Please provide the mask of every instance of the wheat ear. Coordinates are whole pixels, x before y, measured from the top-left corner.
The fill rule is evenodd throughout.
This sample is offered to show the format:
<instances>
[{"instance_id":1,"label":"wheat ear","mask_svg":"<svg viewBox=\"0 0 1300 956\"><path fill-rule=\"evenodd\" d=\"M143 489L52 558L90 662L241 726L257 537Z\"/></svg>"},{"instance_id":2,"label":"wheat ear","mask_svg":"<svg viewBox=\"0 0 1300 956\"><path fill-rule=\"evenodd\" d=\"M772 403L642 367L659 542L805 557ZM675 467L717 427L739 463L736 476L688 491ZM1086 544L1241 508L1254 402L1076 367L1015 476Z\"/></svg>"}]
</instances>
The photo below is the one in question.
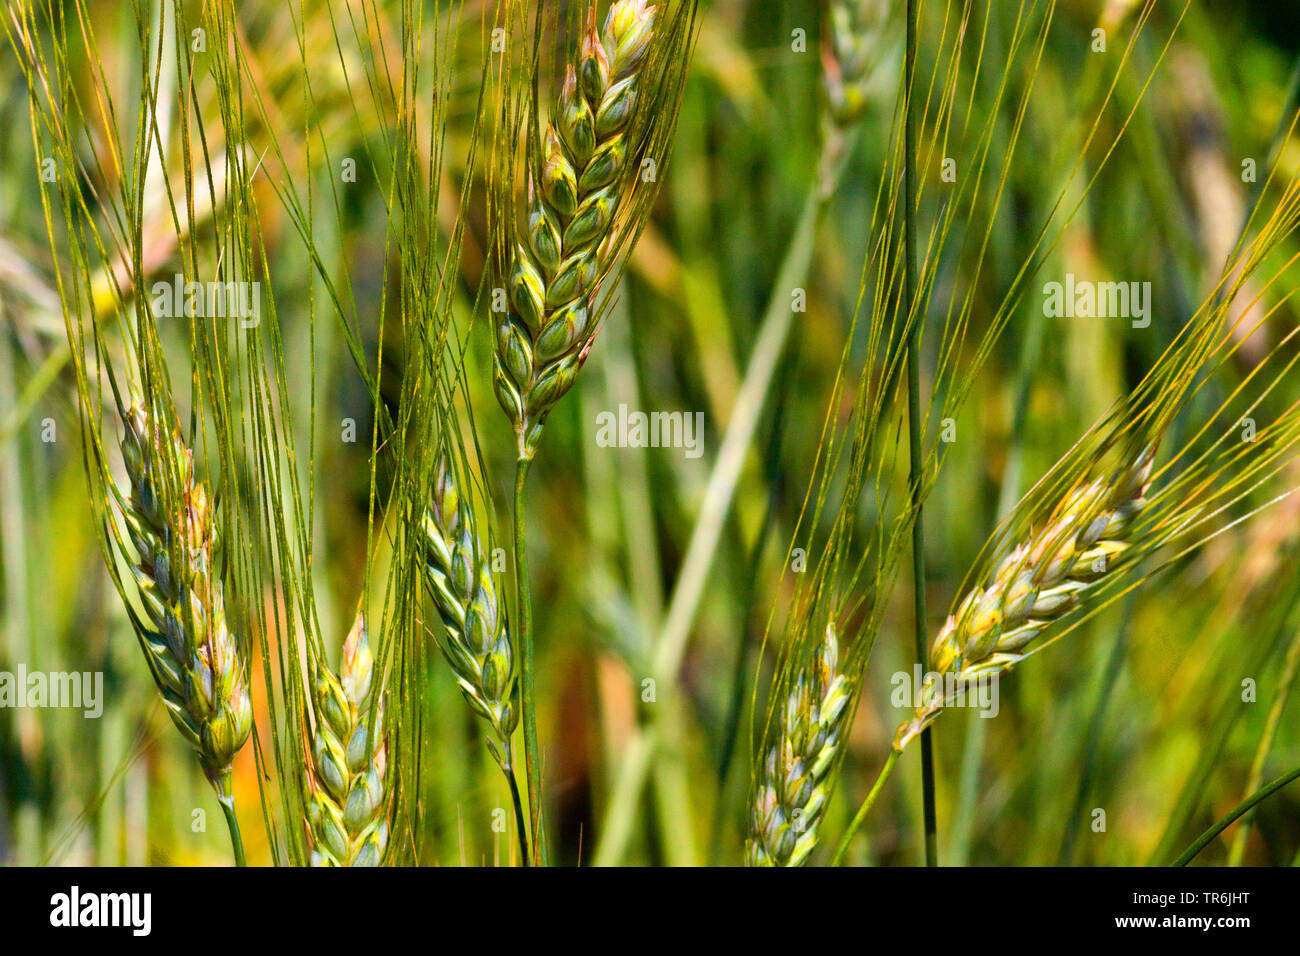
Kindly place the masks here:
<instances>
[{"instance_id":1,"label":"wheat ear","mask_svg":"<svg viewBox=\"0 0 1300 956\"><path fill-rule=\"evenodd\" d=\"M382 863L388 840L387 740L384 725L385 698L381 690L375 708L372 729L370 698L375 670L363 613L359 613L343 647L339 676L334 675L323 660L315 660L312 692L315 714L315 731L312 736L309 765L304 776L304 794L308 815L311 866L377 866Z\"/></svg>"},{"instance_id":2,"label":"wheat ear","mask_svg":"<svg viewBox=\"0 0 1300 956\"><path fill-rule=\"evenodd\" d=\"M838 669L838 639L833 625L828 625L824 639L814 656L796 676L778 715L775 739L766 752L752 798L748 838L746 844L746 864L752 866L801 866L818 841L818 829L831 788L830 772L842 745L844 734L843 719L852 695L849 681Z\"/></svg>"},{"instance_id":3,"label":"wheat ear","mask_svg":"<svg viewBox=\"0 0 1300 956\"><path fill-rule=\"evenodd\" d=\"M487 550L479 538L471 502L462 497L447 455L443 452L436 457L432 502L422 522L428 584L444 627L444 639L439 643L471 708L488 722L496 739L487 742L510 787L519 835L521 862L529 861L522 802L514 769L511 740L519 720L519 683L508 627L500 608Z\"/></svg>"},{"instance_id":4,"label":"wheat ear","mask_svg":"<svg viewBox=\"0 0 1300 956\"><path fill-rule=\"evenodd\" d=\"M896 6L893 0L829 0L827 12L829 16L822 43L823 85L827 98L830 118L837 126L846 127L859 119L868 105L868 88L874 71L882 59L882 51L886 49L885 35Z\"/></svg>"},{"instance_id":5,"label":"wheat ear","mask_svg":"<svg viewBox=\"0 0 1300 956\"><path fill-rule=\"evenodd\" d=\"M226 805L230 798L231 761L250 735L252 714L245 667L236 641L227 626L222 585L212 566L217 534L205 485L194 479L193 456L177 429L168 431L143 403L136 403L124 416L125 434L121 447L132 491L123 508L127 532L138 556L132 572L151 628L141 627L141 641L156 683L175 725L195 749L206 775Z\"/></svg>"},{"instance_id":6,"label":"wheat ear","mask_svg":"<svg viewBox=\"0 0 1300 956\"><path fill-rule=\"evenodd\" d=\"M432 502L423 520L427 580L444 627L444 640L439 643L471 708L488 722L502 750L492 750L505 769L509 769L510 740L518 722L518 682L505 617L500 613L497 592L487 553L479 538L472 506L461 494L445 453L437 456Z\"/></svg>"},{"instance_id":7,"label":"wheat ear","mask_svg":"<svg viewBox=\"0 0 1300 956\"><path fill-rule=\"evenodd\" d=\"M500 314L496 327L495 392L515 431L520 460L532 459L544 421L552 407L571 387L597 333L596 298L601 277L606 274L618 252L613 222L632 188L630 126L638 93L640 69L652 39L656 10L643 0L618 0L611 6L601 33L596 32L595 7L591 7L575 70L570 63L553 116L543 131L535 167L528 171L528 217L526 241L515 243L507 282L511 311Z\"/></svg>"},{"instance_id":8,"label":"wheat ear","mask_svg":"<svg viewBox=\"0 0 1300 956\"><path fill-rule=\"evenodd\" d=\"M1010 668L1027 654L1032 643L1051 623L1076 607L1103 583L1113 578L1133 546L1131 528L1147 503L1145 496L1151 480L1156 447L1148 444L1114 474L1076 485L1061 501L1049 522L999 559L987 585L968 592L933 641L929 657L931 671L943 677L955 674L955 686ZM945 682L935 682L926 686L914 717L899 727L892 747L899 752L946 707Z\"/></svg>"}]
</instances>

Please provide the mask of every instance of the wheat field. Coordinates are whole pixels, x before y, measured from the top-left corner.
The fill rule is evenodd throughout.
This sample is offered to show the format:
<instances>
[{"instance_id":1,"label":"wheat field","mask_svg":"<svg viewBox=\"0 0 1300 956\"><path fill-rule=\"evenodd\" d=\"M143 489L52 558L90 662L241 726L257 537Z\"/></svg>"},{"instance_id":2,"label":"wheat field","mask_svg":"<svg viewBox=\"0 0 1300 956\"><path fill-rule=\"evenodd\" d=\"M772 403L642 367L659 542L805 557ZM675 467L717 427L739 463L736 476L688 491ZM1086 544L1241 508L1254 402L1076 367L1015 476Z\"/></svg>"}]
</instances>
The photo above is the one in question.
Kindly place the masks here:
<instances>
[{"instance_id":1,"label":"wheat field","mask_svg":"<svg viewBox=\"0 0 1300 956\"><path fill-rule=\"evenodd\" d=\"M1300 866L1300 576L1300 303L1300 28L1265 2L880 0L291 0L5 0L0 70L0 863L23 866Z\"/></svg>"}]
</instances>

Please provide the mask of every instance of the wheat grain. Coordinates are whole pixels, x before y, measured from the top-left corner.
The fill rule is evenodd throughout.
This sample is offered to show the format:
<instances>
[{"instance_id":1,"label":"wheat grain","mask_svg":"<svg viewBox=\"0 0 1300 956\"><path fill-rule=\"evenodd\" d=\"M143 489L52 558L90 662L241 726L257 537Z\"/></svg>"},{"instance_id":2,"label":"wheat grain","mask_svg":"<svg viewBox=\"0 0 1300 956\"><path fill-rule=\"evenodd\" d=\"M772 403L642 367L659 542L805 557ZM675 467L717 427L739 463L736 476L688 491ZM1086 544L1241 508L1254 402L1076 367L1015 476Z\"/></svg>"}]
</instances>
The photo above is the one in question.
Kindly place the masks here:
<instances>
[{"instance_id":1,"label":"wheat grain","mask_svg":"<svg viewBox=\"0 0 1300 956\"><path fill-rule=\"evenodd\" d=\"M385 698L381 689L374 710L373 729L370 725L370 698L375 670L364 615L359 613L343 647L341 671L336 677L322 659L315 661L312 689L315 714L315 731L312 737L309 766L305 768L304 785L312 866L377 866L382 863L388 840L387 740L384 725Z\"/></svg>"},{"instance_id":2,"label":"wheat grain","mask_svg":"<svg viewBox=\"0 0 1300 956\"><path fill-rule=\"evenodd\" d=\"M768 748L752 798L746 853L747 866L800 866L817 843L819 826L831 788L830 771L841 748L844 732L843 719L852 695L849 681L838 669L838 641L833 625L828 625L825 637L812 660L797 674L778 715L775 737Z\"/></svg>"},{"instance_id":3,"label":"wheat grain","mask_svg":"<svg viewBox=\"0 0 1300 956\"><path fill-rule=\"evenodd\" d=\"M471 503L462 496L445 453L437 456L432 502L423 519L427 580L444 627L444 640L439 643L471 708L488 721L502 749L494 752L508 773L510 739L518 721L518 681L506 621L499 608L496 587L488 558L489 553L480 540Z\"/></svg>"},{"instance_id":4,"label":"wheat grain","mask_svg":"<svg viewBox=\"0 0 1300 956\"><path fill-rule=\"evenodd\" d=\"M640 0L618 0L610 8L601 34L596 33L595 6L591 8L575 68L569 64L554 114L542 133L539 154L528 174L527 242L516 242L508 275L508 295L514 311L501 314L496 324L495 392L515 431L520 459L532 459L540 431L551 408L571 387L592 345L598 326L595 297L601 280L617 254L614 222L632 187L630 126L639 91L640 68L652 38L657 9Z\"/></svg>"},{"instance_id":5,"label":"wheat grain","mask_svg":"<svg viewBox=\"0 0 1300 956\"><path fill-rule=\"evenodd\" d=\"M1033 641L1054 621L1075 608L1121 567L1134 543L1128 539L1135 520L1147 504L1145 495L1151 480L1155 450L1151 444L1135 455L1115 474L1077 485L1062 499L1048 523L999 559L988 583L967 593L935 638L928 658L933 674L955 677L954 686L1008 669L1024 657ZM899 727L892 746L898 752L940 714L947 703L946 681L928 683L914 717Z\"/></svg>"},{"instance_id":6,"label":"wheat grain","mask_svg":"<svg viewBox=\"0 0 1300 956\"><path fill-rule=\"evenodd\" d=\"M131 487L130 498L122 504L127 531L138 557L132 571L151 628L141 628L141 641L158 688L176 726L198 753L204 772L221 796L228 797L232 759L249 736L252 718L249 688L239 648L227 625L222 584L215 576L213 561L217 532L205 486L194 479L193 456L177 429L168 433L157 415L139 401L124 415L125 433L121 447Z\"/></svg>"}]
</instances>

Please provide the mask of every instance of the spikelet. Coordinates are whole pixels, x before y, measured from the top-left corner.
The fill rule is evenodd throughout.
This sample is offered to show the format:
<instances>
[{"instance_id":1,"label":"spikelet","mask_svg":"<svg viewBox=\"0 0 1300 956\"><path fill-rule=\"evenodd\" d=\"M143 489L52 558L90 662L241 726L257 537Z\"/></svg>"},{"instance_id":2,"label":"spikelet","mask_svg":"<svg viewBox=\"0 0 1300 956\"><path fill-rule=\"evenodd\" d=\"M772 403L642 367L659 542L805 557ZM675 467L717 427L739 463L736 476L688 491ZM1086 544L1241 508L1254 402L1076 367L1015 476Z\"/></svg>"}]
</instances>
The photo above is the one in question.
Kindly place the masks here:
<instances>
[{"instance_id":1,"label":"spikelet","mask_svg":"<svg viewBox=\"0 0 1300 956\"><path fill-rule=\"evenodd\" d=\"M817 843L819 826L831 788L830 772L844 740L845 729L842 724L853 692L847 677L838 670L838 639L833 625L828 625L825 638L812 660L796 676L776 720L775 737L768 749L752 794L748 837L746 844L746 864L752 866L801 866Z\"/></svg>"},{"instance_id":2,"label":"spikelet","mask_svg":"<svg viewBox=\"0 0 1300 956\"><path fill-rule=\"evenodd\" d=\"M140 628L141 641L158 689L176 726L195 749L207 777L222 796L228 796L232 759L251 733L252 711L245 667L236 640L227 627L222 584L212 567L217 533L205 485L194 480L193 456L177 429L167 433L157 413L151 414L142 401L132 406L125 416L125 434L121 447L132 491L122 507L127 532L137 555L132 573L147 617Z\"/></svg>"},{"instance_id":3,"label":"spikelet","mask_svg":"<svg viewBox=\"0 0 1300 956\"><path fill-rule=\"evenodd\" d=\"M602 33L597 34L594 4L591 8L575 66L570 63L552 118L541 133L540 150L528 172L527 238L513 247L507 283L510 311L496 316L494 382L496 394L514 429L520 459L531 459L548 412L571 387L597 333L596 294L617 253L617 218L633 190L631 163L634 146L631 125L640 89L642 67L655 27L656 9L642 0L617 0L610 8Z\"/></svg>"},{"instance_id":4,"label":"spikelet","mask_svg":"<svg viewBox=\"0 0 1300 956\"><path fill-rule=\"evenodd\" d=\"M1156 447L1148 445L1112 476L1078 484L1062 500L1050 521L998 561L987 585L968 592L936 636L930 651L930 670L942 677L953 676L957 685L1010 668L1025 656L1034 640L1054 621L1078 606L1121 567L1133 545L1129 531L1147 503L1145 495L1151 480ZM928 686L913 718L899 727L892 746L900 751L944 710L946 681Z\"/></svg>"},{"instance_id":5,"label":"spikelet","mask_svg":"<svg viewBox=\"0 0 1300 956\"><path fill-rule=\"evenodd\" d=\"M441 452L436 461L432 501L422 523L427 565L427 580L446 632L440 645L457 678L458 683L474 711L488 721L502 749L492 751L505 770L509 770L509 742L519 718L517 673L505 618L501 613L488 553L479 538L471 503L462 497L446 454Z\"/></svg>"},{"instance_id":6,"label":"spikelet","mask_svg":"<svg viewBox=\"0 0 1300 956\"><path fill-rule=\"evenodd\" d=\"M315 662L312 690L316 722L310 749L310 763L303 778L312 866L379 866L383 861L388 839L389 791L387 777L387 742L384 721L385 698L382 692L375 710L373 734L369 725L374 666L364 615L359 613L343 647L340 674L335 676L322 659Z\"/></svg>"}]
</instances>

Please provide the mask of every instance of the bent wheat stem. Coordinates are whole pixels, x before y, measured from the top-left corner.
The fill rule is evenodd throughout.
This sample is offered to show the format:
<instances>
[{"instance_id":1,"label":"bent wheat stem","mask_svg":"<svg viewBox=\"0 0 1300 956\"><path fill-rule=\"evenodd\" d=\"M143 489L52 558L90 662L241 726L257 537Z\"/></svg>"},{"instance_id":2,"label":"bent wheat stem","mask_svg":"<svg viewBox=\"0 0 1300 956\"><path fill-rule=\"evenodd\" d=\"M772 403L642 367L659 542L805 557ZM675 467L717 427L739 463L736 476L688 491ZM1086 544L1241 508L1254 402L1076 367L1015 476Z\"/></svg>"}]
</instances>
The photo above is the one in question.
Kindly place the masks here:
<instances>
[{"instance_id":1,"label":"bent wheat stem","mask_svg":"<svg viewBox=\"0 0 1300 956\"><path fill-rule=\"evenodd\" d=\"M158 411L138 401L123 416L125 432L121 448L131 488L129 499L118 498L128 537L136 554L132 575L147 619L134 618L137 635L160 694L176 727L193 747L226 815L237 863L243 865L243 849L233 802L231 763L251 732L252 716L248 682L238 644L227 626L222 585L213 568L218 534L205 484L195 481L193 455L177 429L167 430Z\"/></svg>"},{"instance_id":2,"label":"bent wheat stem","mask_svg":"<svg viewBox=\"0 0 1300 956\"><path fill-rule=\"evenodd\" d=\"M1265 799L1300 777L1300 767L1285 774L1243 800L1240 804L1209 828L1175 860L1170 865L1174 867L1183 867L1192 861L1200 852L1232 823L1251 810Z\"/></svg>"}]
</instances>

